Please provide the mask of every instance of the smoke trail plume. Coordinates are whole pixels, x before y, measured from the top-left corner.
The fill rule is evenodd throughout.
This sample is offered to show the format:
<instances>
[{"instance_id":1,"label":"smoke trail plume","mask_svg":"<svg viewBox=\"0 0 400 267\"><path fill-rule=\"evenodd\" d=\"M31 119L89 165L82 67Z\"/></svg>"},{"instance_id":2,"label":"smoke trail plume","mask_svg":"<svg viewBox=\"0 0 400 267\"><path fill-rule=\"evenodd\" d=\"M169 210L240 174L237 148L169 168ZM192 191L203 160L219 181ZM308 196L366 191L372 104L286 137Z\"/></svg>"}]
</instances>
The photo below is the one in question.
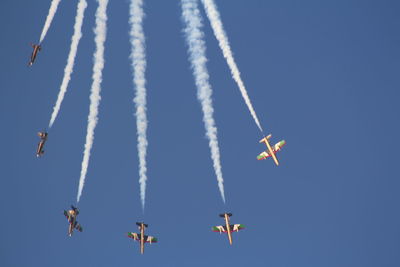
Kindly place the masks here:
<instances>
[{"instance_id":1,"label":"smoke trail plume","mask_svg":"<svg viewBox=\"0 0 400 267\"><path fill-rule=\"evenodd\" d=\"M56 12L57 10L57 8L61 0L52 0L48 15L47 16L43 29L41 34L39 43L41 43L46 35L49 28Z\"/></svg>"},{"instance_id":2,"label":"smoke trail plume","mask_svg":"<svg viewBox=\"0 0 400 267\"><path fill-rule=\"evenodd\" d=\"M213 116L212 95L212 89L209 83L209 75L206 67L206 63L204 35L202 29L202 21L196 0L181 0L182 10L182 17L185 24L184 30L190 59L196 85L198 89L197 96L199 101L200 101L203 113L203 119L206 130L206 135L209 140L209 146L211 150L211 155L213 162L214 169L216 174L219 188L224 204L225 200L223 181L220 159L220 155L217 136L217 130Z\"/></svg>"},{"instance_id":3,"label":"smoke trail plume","mask_svg":"<svg viewBox=\"0 0 400 267\"><path fill-rule=\"evenodd\" d=\"M90 107L88 119L87 134L82 164L77 198L77 202L79 202L85 181L91 149L93 144L94 136L94 132L98 119L98 109L101 98L100 95L101 89L102 73L104 66L104 45L106 38L107 24L106 26L107 18L107 13L106 15L108 0L97 0L99 5L96 11L96 25L94 30L96 50L93 57L94 58L94 62L92 79L93 79L90 98Z\"/></svg>"},{"instance_id":4,"label":"smoke trail plume","mask_svg":"<svg viewBox=\"0 0 400 267\"><path fill-rule=\"evenodd\" d=\"M77 7L77 13L75 19L74 32L71 40L71 44L70 51L68 56L67 63L64 70L64 75L56 103L53 109L53 112L50 119L49 128L51 128L58 114L62 102L68 86L73 70L75 59L79 42L82 36L81 28L83 23L84 13L87 6L86 0L80 0Z\"/></svg>"},{"instance_id":5,"label":"smoke trail plume","mask_svg":"<svg viewBox=\"0 0 400 267\"><path fill-rule=\"evenodd\" d=\"M133 76L133 82L136 89L136 93L133 102L135 103L136 111L137 138L138 142L137 146L138 150L139 166L139 174L140 194L143 211L144 209L147 177L146 170L147 172L146 161L147 147L148 143L146 134L148 122L146 112L146 89L145 85L146 81L145 76L146 62L145 39L143 29L143 21L144 17L143 4L143 0L131 0L130 5L130 15L129 22L131 27L130 32L131 52L130 57L132 61Z\"/></svg>"},{"instance_id":6,"label":"smoke trail plume","mask_svg":"<svg viewBox=\"0 0 400 267\"><path fill-rule=\"evenodd\" d=\"M261 132L263 132L263 130L253 107L249 97L246 89L240 75L240 72L235 62L229 43L228 39L223 27L220 15L214 2L214 0L202 0L208 18L209 18L214 34L218 41L220 47L226 60L231 72L233 78L237 84L239 88L243 98L254 120Z\"/></svg>"}]
</instances>

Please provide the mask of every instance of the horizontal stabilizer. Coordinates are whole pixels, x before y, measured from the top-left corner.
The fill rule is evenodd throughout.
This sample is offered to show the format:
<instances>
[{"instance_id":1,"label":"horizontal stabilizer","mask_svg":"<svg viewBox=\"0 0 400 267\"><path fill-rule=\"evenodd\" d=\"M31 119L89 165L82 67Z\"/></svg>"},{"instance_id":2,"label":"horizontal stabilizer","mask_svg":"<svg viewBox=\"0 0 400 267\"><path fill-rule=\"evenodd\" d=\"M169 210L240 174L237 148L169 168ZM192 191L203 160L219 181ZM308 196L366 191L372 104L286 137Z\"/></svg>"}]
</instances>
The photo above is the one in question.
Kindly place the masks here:
<instances>
[{"instance_id":1,"label":"horizontal stabilizer","mask_svg":"<svg viewBox=\"0 0 400 267\"><path fill-rule=\"evenodd\" d=\"M138 226L141 226L143 224L147 229L148 226L149 225L142 222L136 222L137 227Z\"/></svg>"},{"instance_id":2,"label":"horizontal stabilizer","mask_svg":"<svg viewBox=\"0 0 400 267\"><path fill-rule=\"evenodd\" d=\"M272 134L270 134L266 137L263 138L258 142L262 143L268 141L272 136Z\"/></svg>"}]
</instances>

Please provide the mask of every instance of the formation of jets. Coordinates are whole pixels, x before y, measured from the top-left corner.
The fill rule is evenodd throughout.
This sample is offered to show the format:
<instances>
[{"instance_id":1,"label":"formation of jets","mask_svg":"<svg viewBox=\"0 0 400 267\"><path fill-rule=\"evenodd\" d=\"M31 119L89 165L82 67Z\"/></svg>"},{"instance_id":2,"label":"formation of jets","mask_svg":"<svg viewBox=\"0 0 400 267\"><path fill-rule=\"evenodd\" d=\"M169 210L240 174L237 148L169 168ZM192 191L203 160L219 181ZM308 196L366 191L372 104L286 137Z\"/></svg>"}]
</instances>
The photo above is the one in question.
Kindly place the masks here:
<instances>
[{"instance_id":1,"label":"formation of jets","mask_svg":"<svg viewBox=\"0 0 400 267\"><path fill-rule=\"evenodd\" d=\"M31 45L33 49L30 60L28 63L28 66L32 66L36 58L39 51L41 51L41 46L38 44L31 44Z\"/></svg>"},{"instance_id":2,"label":"formation of jets","mask_svg":"<svg viewBox=\"0 0 400 267\"><path fill-rule=\"evenodd\" d=\"M135 222L139 229L139 233L128 232L128 237L140 243L140 253L144 255L144 247L145 243L156 243L159 241L156 237L145 235L145 229L149 226L143 222ZM218 215L225 219L225 225L221 225L212 227L212 231L222 233L227 233L229 242L232 246L232 233L244 229L244 225L240 224L230 224L230 218L233 213L225 213ZM257 156L258 161L272 157L276 165L280 164L275 154L287 143L283 140L280 141L273 146L270 145L269 140L272 136L271 134L260 140L260 143L265 143L268 149ZM82 226L78 223L77 218L79 211L78 209L72 205L69 211L64 210L64 214L67 219L69 224L68 231L68 235L72 236L74 230L83 231ZM40 139L38 144L36 153L37 157L41 157L44 153L44 146L48 136L48 132L37 132ZM28 66L32 66L41 48L40 44L31 44L33 49Z\"/></svg>"},{"instance_id":3,"label":"formation of jets","mask_svg":"<svg viewBox=\"0 0 400 267\"><path fill-rule=\"evenodd\" d=\"M143 222L137 222L136 224L139 229L139 233L128 232L128 237L140 243L140 253L144 255L144 247L145 243L156 243L159 241L156 237L145 235L145 229L149 226ZM212 227L212 231L222 233L227 233L228 239L231 246L232 244L232 233L244 229L244 225L240 224L230 224L230 218L232 215L232 213L225 213L218 215L225 219L225 225L221 225ZM266 137L260 140L260 143L265 143L267 150L259 154L256 159L261 160L269 158L267 157L272 157L276 165L279 165L279 161L277 159L275 154L287 143L283 140L280 141L273 146L270 145L269 140L272 136L271 134ZM72 205L69 211L64 210L64 214L67 219L69 224L68 231L68 235L72 236L73 232L75 229L82 233L83 229L82 226L78 223L77 218L79 212L78 208L77 208ZM43 131L44 132L37 132L40 139L38 145L36 154L38 158L44 154L44 145L47 140L48 133ZM34 57L32 61L33 63Z\"/></svg>"},{"instance_id":4,"label":"formation of jets","mask_svg":"<svg viewBox=\"0 0 400 267\"><path fill-rule=\"evenodd\" d=\"M140 243L140 253L144 255L144 247L145 243L156 243L159 241L156 237L145 235L145 229L149 226L143 222L135 222L139 229L139 233L128 232L128 237ZM221 225L212 227L212 231L222 233L227 233L228 239L231 246L232 244L232 233L244 229L244 225L240 224L230 224L230 218L232 215L232 213L225 213L218 215L225 219L225 225ZM279 162L275 154L286 144L285 140L281 140L273 146L270 145L269 140L272 136L271 134L266 137L260 140L260 143L265 143L267 150L259 154L256 159L261 160L269 158L267 157L272 157L276 165L279 165ZM83 229L82 226L78 223L77 218L79 212L78 208L71 205L71 209L67 211L64 209L64 214L67 219L69 224L68 231L68 235L72 236L73 232L75 229L82 233ZM38 135L40 138L38 145L36 154L38 158L44 154L44 145L47 140L48 134L47 132L38 132ZM34 56L31 61L32 63L34 60Z\"/></svg>"},{"instance_id":5,"label":"formation of jets","mask_svg":"<svg viewBox=\"0 0 400 267\"><path fill-rule=\"evenodd\" d=\"M143 222L136 222L140 233L128 232L127 236L132 239L139 242L140 246L140 253L144 255L144 247L145 243L157 243L158 239L156 237L145 235L145 231L148 225ZM245 228L243 224L230 224L230 218L232 215L232 213L224 213L219 215L221 217L225 219L225 225L221 225L212 227L212 231L222 233L227 233L229 242L232 246L232 233L241 230ZM82 233L83 230L82 226L78 223L77 218L79 214L79 210L71 204L71 209L67 211L64 209L64 214L67 219L69 224L68 231L68 236L72 236L73 232L75 229Z\"/></svg>"},{"instance_id":6,"label":"formation of jets","mask_svg":"<svg viewBox=\"0 0 400 267\"><path fill-rule=\"evenodd\" d=\"M229 244L232 245L232 233L237 232L245 228L243 224L230 224L230 218L233 213L227 213L219 214L220 217L224 219L224 225L212 226L212 232L226 233L229 241ZM135 222L139 229L138 233L132 232L127 233L128 238L131 238L135 241L139 241L140 253L144 255L144 248L146 243L156 243L159 241L156 237L145 235L145 231L149 226L143 222ZM272 146L270 145L271 133L269 135L261 139L260 142L266 145L267 149L259 154L257 157L258 160L262 160L271 157L277 166L280 164L276 156L276 153L281 150L286 143L284 139ZM68 236L72 237L74 230L82 232L83 228L77 220L79 213L79 209L71 204L71 209L67 210L64 210L64 215L68 222ZM48 134L46 131L38 132L40 140L37 146L36 156L41 157L44 153L44 146L48 138ZM31 44L33 49L27 66L33 66L38 54L41 50L41 44Z\"/></svg>"}]
</instances>

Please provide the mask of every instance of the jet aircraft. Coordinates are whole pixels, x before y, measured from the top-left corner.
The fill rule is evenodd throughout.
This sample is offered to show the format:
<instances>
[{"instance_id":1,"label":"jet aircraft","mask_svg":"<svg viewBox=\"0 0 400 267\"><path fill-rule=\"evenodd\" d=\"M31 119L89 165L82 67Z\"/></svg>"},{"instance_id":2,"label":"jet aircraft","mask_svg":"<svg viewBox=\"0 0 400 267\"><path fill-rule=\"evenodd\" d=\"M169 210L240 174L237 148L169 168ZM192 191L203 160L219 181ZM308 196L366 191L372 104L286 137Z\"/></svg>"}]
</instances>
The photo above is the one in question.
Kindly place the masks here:
<instances>
[{"instance_id":1,"label":"jet aircraft","mask_svg":"<svg viewBox=\"0 0 400 267\"><path fill-rule=\"evenodd\" d=\"M275 154L279 151L280 151L282 147L286 144L286 140L282 140L274 145L272 148L268 141L272 136L271 134L267 136L260 140L260 143L265 143L267 147L267 149L268 150L264 151L257 156L257 159L260 160L266 159L271 156L273 156L272 157L274 161L277 166L279 165L279 162Z\"/></svg>"},{"instance_id":2,"label":"jet aircraft","mask_svg":"<svg viewBox=\"0 0 400 267\"><path fill-rule=\"evenodd\" d=\"M72 209L67 211L65 210L64 209L64 214L68 220L69 224L68 233L69 236L72 236L73 232L74 229L79 230L77 231L82 232L83 230L82 226L77 222L77 216L79 213L79 212L78 208L77 208L72 205L71 206Z\"/></svg>"},{"instance_id":3,"label":"jet aircraft","mask_svg":"<svg viewBox=\"0 0 400 267\"><path fill-rule=\"evenodd\" d=\"M232 232L237 232L240 230L244 229L244 225L240 224L232 224L234 225L229 224L229 219L232 215L232 213L223 213L225 214L220 214L219 216L225 219L225 226L216 226L212 227L212 231L221 233L223 232L228 234L229 243L232 245Z\"/></svg>"},{"instance_id":4,"label":"jet aircraft","mask_svg":"<svg viewBox=\"0 0 400 267\"><path fill-rule=\"evenodd\" d=\"M37 149L37 154L36 152L37 157L39 157L43 155L45 151L43 150L45 142L46 142L48 134L47 132L38 132L38 136L40 137L40 141L39 141Z\"/></svg>"},{"instance_id":5,"label":"jet aircraft","mask_svg":"<svg viewBox=\"0 0 400 267\"><path fill-rule=\"evenodd\" d=\"M32 51L30 62L29 61L28 66L32 66L36 58L39 51L41 51L41 46L38 44L31 44L31 45L33 48L33 53Z\"/></svg>"},{"instance_id":6,"label":"jet aircraft","mask_svg":"<svg viewBox=\"0 0 400 267\"><path fill-rule=\"evenodd\" d=\"M148 236L144 234L145 229L149 226L143 222L136 222L137 227L138 226L140 233L138 234L139 233L128 232L128 237L140 242L140 253L143 254L144 254L144 243L155 243L159 240L158 239L152 236Z\"/></svg>"}]
</instances>

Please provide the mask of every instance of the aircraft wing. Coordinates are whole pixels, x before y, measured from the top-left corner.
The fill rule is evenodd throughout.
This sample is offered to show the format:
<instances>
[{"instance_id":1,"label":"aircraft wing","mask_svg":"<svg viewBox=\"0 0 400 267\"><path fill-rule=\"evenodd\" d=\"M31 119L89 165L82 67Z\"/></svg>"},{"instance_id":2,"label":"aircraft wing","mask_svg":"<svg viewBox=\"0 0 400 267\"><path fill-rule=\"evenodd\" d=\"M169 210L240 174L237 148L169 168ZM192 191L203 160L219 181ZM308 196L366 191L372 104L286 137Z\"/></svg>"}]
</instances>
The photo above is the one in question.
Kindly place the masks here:
<instances>
[{"instance_id":1,"label":"aircraft wing","mask_svg":"<svg viewBox=\"0 0 400 267\"><path fill-rule=\"evenodd\" d=\"M144 238L144 242L147 243L155 243L159 240L158 239L152 236L146 236L145 234ZM133 239L137 241L140 241L141 237L141 234L134 233L132 232L128 232L128 237Z\"/></svg>"},{"instance_id":2,"label":"aircraft wing","mask_svg":"<svg viewBox=\"0 0 400 267\"><path fill-rule=\"evenodd\" d=\"M230 229L232 232L236 232L245 228L244 225L240 224L236 224L232 225L229 225ZM214 226L213 228L212 226L212 231L216 232L225 233L227 232L226 226Z\"/></svg>"},{"instance_id":3,"label":"aircraft wing","mask_svg":"<svg viewBox=\"0 0 400 267\"><path fill-rule=\"evenodd\" d=\"M227 230L225 226L223 226L219 225L221 226L216 226L212 227L212 231L217 232L221 232L219 233L225 232L223 233L227 232Z\"/></svg>"},{"instance_id":4,"label":"aircraft wing","mask_svg":"<svg viewBox=\"0 0 400 267\"><path fill-rule=\"evenodd\" d=\"M133 239L137 241L141 240L140 239L140 234L135 233L131 232L128 232L128 237Z\"/></svg>"},{"instance_id":5,"label":"aircraft wing","mask_svg":"<svg viewBox=\"0 0 400 267\"><path fill-rule=\"evenodd\" d=\"M232 231L234 231L238 232L238 231L243 229L245 228L244 225L240 224L233 224L235 225L230 225Z\"/></svg>"},{"instance_id":6,"label":"aircraft wing","mask_svg":"<svg viewBox=\"0 0 400 267\"><path fill-rule=\"evenodd\" d=\"M75 224L75 229L76 229L80 232L84 231L83 230L82 226L78 223Z\"/></svg>"},{"instance_id":7,"label":"aircraft wing","mask_svg":"<svg viewBox=\"0 0 400 267\"><path fill-rule=\"evenodd\" d=\"M268 152L264 151L258 155L257 158L258 160L262 160L267 158L271 156Z\"/></svg>"},{"instance_id":8,"label":"aircraft wing","mask_svg":"<svg viewBox=\"0 0 400 267\"><path fill-rule=\"evenodd\" d=\"M146 243L155 243L159 240L158 239L152 236L145 236L145 239L144 239Z\"/></svg>"},{"instance_id":9,"label":"aircraft wing","mask_svg":"<svg viewBox=\"0 0 400 267\"><path fill-rule=\"evenodd\" d=\"M281 141L276 144L275 144L273 148L274 152L276 152L280 150L281 150L281 148L287 143L285 142L287 141L283 140Z\"/></svg>"}]
</instances>

